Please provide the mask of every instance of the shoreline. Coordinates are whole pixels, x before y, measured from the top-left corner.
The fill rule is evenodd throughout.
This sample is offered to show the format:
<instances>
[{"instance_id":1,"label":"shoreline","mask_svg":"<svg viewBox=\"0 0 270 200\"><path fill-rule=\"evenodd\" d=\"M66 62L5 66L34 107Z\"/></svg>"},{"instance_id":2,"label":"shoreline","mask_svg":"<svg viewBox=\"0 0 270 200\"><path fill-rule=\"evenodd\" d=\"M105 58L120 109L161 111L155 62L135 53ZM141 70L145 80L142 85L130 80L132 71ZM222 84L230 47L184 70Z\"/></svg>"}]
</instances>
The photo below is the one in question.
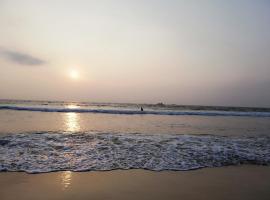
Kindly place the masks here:
<instances>
[{"instance_id":1,"label":"shoreline","mask_svg":"<svg viewBox=\"0 0 270 200\"><path fill-rule=\"evenodd\" d=\"M196 199L217 199L221 200L230 199L246 199L244 200L258 199L262 200L269 199L270 193L270 166L245 165L233 166L210 168L205 168L187 171L161 171L159 172L139 169L125 170L99 171L77 172L64 171L35 174L28 174L24 172L0 172L0 200L31 199L76 199L80 200L89 199L115 199L119 200L124 199L153 199L157 200L168 199L172 200L177 199L183 199L187 200Z\"/></svg>"}]
</instances>

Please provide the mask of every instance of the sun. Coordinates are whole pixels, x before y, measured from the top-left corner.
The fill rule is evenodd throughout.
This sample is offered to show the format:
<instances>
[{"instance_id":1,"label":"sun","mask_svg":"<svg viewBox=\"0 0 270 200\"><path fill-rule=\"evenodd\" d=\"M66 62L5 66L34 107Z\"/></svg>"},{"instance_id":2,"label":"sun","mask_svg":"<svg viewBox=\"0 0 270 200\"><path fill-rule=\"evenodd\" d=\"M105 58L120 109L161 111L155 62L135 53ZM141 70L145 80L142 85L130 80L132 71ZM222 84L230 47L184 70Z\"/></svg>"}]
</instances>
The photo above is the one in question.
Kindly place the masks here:
<instances>
[{"instance_id":1,"label":"sun","mask_svg":"<svg viewBox=\"0 0 270 200\"><path fill-rule=\"evenodd\" d=\"M69 77L74 80L80 79L79 78L80 74L79 73L77 70L73 69L69 71Z\"/></svg>"}]
</instances>

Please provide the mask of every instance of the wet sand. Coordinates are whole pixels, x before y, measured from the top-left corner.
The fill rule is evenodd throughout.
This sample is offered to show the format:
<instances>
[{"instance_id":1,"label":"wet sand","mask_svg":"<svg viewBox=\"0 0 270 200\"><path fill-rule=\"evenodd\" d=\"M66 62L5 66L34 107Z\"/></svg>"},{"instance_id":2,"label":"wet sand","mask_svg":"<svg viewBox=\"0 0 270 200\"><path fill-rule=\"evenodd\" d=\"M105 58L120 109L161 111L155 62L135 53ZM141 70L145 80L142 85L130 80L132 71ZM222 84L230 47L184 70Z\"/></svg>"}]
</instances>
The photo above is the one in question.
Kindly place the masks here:
<instances>
[{"instance_id":1,"label":"wet sand","mask_svg":"<svg viewBox=\"0 0 270 200\"><path fill-rule=\"evenodd\" d=\"M93 200L122 199L136 199L144 200L148 199L163 200L167 199L171 200L178 199L189 200L193 199L222 200L228 199L232 200L237 199L243 199L248 200L255 199L266 200L270 199L270 167L264 166L235 166L216 168L208 168L190 171L173 171L155 172L143 170L118 170L103 172L58 172L39 174L27 174L23 172L4 172L0 173L0 200L33 200L45 200L56 199L54 200L71 199L84 200L89 199Z\"/></svg>"}]
</instances>

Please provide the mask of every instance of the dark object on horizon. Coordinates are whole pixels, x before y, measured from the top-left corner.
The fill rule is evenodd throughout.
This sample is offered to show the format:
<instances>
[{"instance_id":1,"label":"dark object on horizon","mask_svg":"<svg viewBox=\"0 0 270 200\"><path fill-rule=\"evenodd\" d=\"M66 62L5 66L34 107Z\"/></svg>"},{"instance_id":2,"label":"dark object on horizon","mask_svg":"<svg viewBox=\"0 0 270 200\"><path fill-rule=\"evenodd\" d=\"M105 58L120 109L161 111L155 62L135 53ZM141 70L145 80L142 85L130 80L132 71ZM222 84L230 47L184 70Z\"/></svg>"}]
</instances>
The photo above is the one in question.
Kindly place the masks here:
<instances>
[{"instance_id":1,"label":"dark object on horizon","mask_svg":"<svg viewBox=\"0 0 270 200\"><path fill-rule=\"evenodd\" d=\"M143 107L141 107L141 111L143 111Z\"/></svg>"},{"instance_id":2,"label":"dark object on horizon","mask_svg":"<svg viewBox=\"0 0 270 200\"><path fill-rule=\"evenodd\" d=\"M164 107L165 105L165 104L161 102L156 104L158 106Z\"/></svg>"}]
</instances>

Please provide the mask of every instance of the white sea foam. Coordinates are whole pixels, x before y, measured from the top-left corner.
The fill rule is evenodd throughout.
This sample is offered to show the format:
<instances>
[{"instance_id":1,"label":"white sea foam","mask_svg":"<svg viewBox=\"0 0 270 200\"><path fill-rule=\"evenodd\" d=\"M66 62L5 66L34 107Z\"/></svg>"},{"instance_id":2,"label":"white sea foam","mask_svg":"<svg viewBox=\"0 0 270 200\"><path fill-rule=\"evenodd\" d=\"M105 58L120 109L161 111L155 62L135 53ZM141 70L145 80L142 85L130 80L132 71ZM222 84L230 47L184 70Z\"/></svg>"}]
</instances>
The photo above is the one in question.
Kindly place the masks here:
<instances>
[{"instance_id":1,"label":"white sea foam","mask_svg":"<svg viewBox=\"0 0 270 200\"><path fill-rule=\"evenodd\" d=\"M134 134L87 133L55 133L41 132L39 133L26 133L5 135L0 136L0 171L24 171L30 173L35 173L57 171L61 170L82 171L110 170L117 169L147 169L156 171L165 170L188 170L206 167L215 167L229 165L236 165L244 163L262 165L270 165L270 136L249 137L245 136L233 137L228 137L208 135L156 135Z\"/></svg>"},{"instance_id":2,"label":"white sea foam","mask_svg":"<svg viewBox=\"0 0 270 200\"><path fill-rule=\"evenodd\" d=\"M50 112L60 112L67 113L65 112L87 113L95 113L112 114L139 115L149 114L154 115L181 115L214 116L239 116L262 117L270 117L270 112L238 111L225 111L197 110L186 110L181 111L165 110L147 110L143 111L143 112L139 110L123 109L117 108L119 109L109 109L99 108L99 109L79 107L77 108L59 107L33 106L35 107L27 106L20 106L0 105L0 110L6 110L27 111Z\"/></svg>"}]
</instances>

